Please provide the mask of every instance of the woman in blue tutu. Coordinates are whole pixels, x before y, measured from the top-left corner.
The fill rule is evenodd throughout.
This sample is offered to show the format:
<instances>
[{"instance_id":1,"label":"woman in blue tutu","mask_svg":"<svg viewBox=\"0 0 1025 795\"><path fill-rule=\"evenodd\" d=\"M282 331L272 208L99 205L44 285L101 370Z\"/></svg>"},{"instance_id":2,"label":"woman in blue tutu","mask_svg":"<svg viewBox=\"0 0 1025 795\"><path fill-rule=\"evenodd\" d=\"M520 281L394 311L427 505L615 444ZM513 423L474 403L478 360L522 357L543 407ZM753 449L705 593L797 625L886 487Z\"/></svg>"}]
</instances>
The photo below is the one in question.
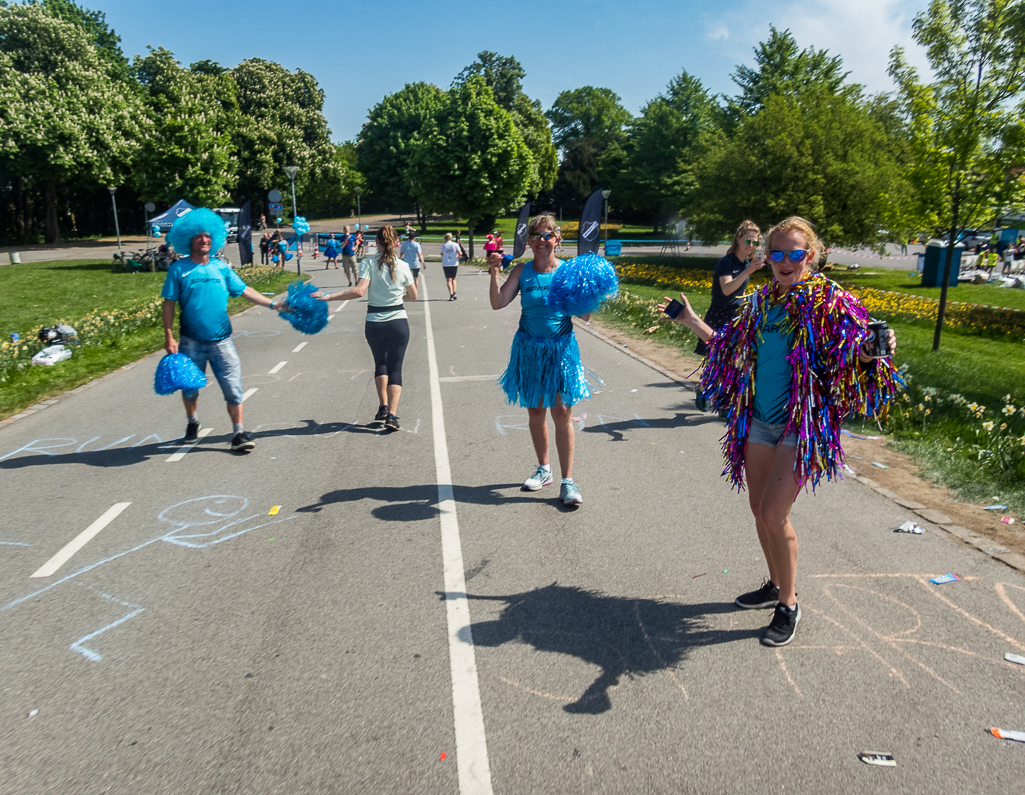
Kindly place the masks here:
<instances>
[{"instance_id":1,"label":"woman in blue tutu","mask_svg":"<svg viewBox=\"0 0 1025 795\"><path fill-rule=\"evenodd\" d=\"M545 412L550 412L555 426L556 445L562 474L560 498L566 506L578 506L583 502L580 490L573 480L574 434L571 409L574 404L591 396L580 357L571 316L549 308L547 298L553 275L562 262L553 255L557 244L557 223L551 214L533 217L528 228L528 243L534 255L533 260L515 265L504 285L499 283L498 275L502 265L502 256L493 252L488 257L491 307L496 310L507 307L519 293L521 301L520 325L513 339L509 364L500 382L510 403L521 405L527 409L531 436L538 462L537 470L524 483L524 490L535 491L554 482L550 462L548 429Z\"/></svg>"}]
</instances>

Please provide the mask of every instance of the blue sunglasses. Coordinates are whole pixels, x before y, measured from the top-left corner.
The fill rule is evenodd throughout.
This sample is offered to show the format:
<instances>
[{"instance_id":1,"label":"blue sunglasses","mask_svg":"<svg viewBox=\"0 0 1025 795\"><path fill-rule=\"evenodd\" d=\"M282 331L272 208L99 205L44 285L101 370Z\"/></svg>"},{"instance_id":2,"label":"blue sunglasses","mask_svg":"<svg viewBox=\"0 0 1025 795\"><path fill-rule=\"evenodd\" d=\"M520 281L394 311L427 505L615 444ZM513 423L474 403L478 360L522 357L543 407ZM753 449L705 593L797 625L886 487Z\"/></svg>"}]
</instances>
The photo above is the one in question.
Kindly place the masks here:
<instances>
[{"instance_id":1,"label":"blue sunglasses","mask_svg":"<svg viewBox=\"0 0 1025 795\"><path fill-rule=\"evenodd\" d=\"M768 251L768 256L771 261L778 263L783 261L786 256L793 263L801 263L807 258L810 252L809 250L796 249L791 251L773 250Z\"/></svg>"},{"instance_id":2,"label":"blue sunglasses","mask_svg":"<svg viewBox=\"0 0 1025 795\"><path fill-rule=\"evenodd\" d=\"M537 233L529 235L529 239L535 241L543 240L547 242L551 240L555 237L554 233L548 232L544 233Z\"/></svg>"}]
</instances>

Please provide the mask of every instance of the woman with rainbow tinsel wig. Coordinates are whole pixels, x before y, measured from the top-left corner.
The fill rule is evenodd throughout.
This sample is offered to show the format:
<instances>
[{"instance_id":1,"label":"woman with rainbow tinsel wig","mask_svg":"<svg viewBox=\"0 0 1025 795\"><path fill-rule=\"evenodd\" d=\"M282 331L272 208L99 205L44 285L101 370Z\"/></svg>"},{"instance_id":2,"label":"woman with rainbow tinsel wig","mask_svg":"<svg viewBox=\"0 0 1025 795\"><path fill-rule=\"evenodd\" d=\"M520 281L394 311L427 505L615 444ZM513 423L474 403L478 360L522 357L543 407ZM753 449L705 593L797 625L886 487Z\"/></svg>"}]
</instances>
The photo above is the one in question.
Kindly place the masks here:
<instances>
[{"instance_id":1,"label":"woman with rainbow tinsel wig","mask_svg":"<svg viewBox=\"0 0 1025 795\"><path fill-rule=\"evenodd\" d=\"M557 244L555 218L548 213L531 218L528 228L528 243L534 256L533 260L515 265L505 283L499 286L498 275L503 261L500 253L491 252L487 260L490 276L490 299L492 308L496 310L509 306L518 293L522 299L519 327L513 339L509 363L500 381L509 402L523 406L528 410L529 427L538 463L536 471L524 482L524 489L534 491L553 483L549 454L549 440L546 412L550 412L555 426L556 445L562 473L560 498L567 507L582 504L582 496L572 477L574 450L574 430L572 424L572 405L591 396L573 329L572 316L549 306L548 296L555 271L563 264L553 255Z\"/></svg>"},{"instance_id":2,"label":"woman with rainbow tinsel wig","mask_svg":"<svg viewBox=\"0 0 1025 795\"><path fill-rule=\"evenodd\" d=\"M797 538L788 516L800 489L840 476L845 459L840 442L842 423L849 414L882 419L902 382L889 356L876 359L867 350L869 315L853 295L809 268L824 250L809 221L793 215L773 228L764 239L774 279L748 296L736 319L716 333L697 316L682 293L683 309L677 318L710 345L700 385L712 409L723 412L728 421L722 449L728 465L724 473L739 490L746 485L761 547L768 566L768 578L759 589L738 596L734 604L743 609L774 608L773 618L760 639L766 646L784 646L792 640L801 615L796 596ZM892 330L887 343L891 356L896 347Z\"/></svg>"}]
</instances>

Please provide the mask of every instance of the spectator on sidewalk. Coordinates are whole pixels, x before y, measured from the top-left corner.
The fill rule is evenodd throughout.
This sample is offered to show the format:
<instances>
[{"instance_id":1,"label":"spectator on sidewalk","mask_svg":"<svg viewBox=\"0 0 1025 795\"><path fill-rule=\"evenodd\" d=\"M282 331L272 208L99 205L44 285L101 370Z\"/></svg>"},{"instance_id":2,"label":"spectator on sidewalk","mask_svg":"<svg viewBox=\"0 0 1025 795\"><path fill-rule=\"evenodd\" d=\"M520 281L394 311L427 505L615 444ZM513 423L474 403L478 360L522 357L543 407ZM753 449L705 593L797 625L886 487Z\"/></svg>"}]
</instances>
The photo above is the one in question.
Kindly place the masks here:
<instances>
[{"instance_id":1,"label":"spectator on sidewalk","mask_svg":"<svg viewBox=\"0 0 1025 795\"><path fill-rule=\"evenodd\" d=\"M337 245L334 234L330 234L329 238L326 243L325 250L325 270L332 264L334 264L335 269L338 269L337 258L338 254Z\"/></svg>"},{"instance_id":2,"label":"spectator on sidewalk","mask_svg":"<svg viewBox=\"0 0 1025 795\"><path fill-rule=\"evenodd\" d=\"M270 238L265 232L261 237L259 244L259 248L261 257L261 265L270 265Z\"/></svg>"},{"instance_id":3,"label":"spectator on sidewalk","mask_svg":"<svg viewBox=\"0 0 1025 795\"><path fill-rule=\"evenodd\" d=\"M244 429L241 364L231 336L232 328L227 310L229 297L242 296L251 303L278 311L288 308L284 302L276 303L244 283L226 263L211 257L211 252L225 246L226 236L223 220L208 208L198 208L176 220L167 237L177 251L189 251L190 255L171 264L161 293L163 300L162 311L166 353L171 354L180 352L188 357L205 373L208 361L220 387L233 425L231 447L232 451L245 452L253 449L255 442ZM188 420L183 443L192 444L198 442L198 391L181 393ZM179 340L174 339L173 326L176 305L180 305Z\"/></svg>"},{"instance_id":4,"label":"spectator on sidewalk","mask_svg":"<svg viewBox=\"0 0 1025 795\"><path fill-rule=\"evenodd\" d=\"M350 227L347 225L343 227L344 234L341 241L342 247L342 255L343 269L348 281L348 286L352 286L357 276L357 262L355 254L356 238L350 231Z\"/></svg>"}]
</instances>

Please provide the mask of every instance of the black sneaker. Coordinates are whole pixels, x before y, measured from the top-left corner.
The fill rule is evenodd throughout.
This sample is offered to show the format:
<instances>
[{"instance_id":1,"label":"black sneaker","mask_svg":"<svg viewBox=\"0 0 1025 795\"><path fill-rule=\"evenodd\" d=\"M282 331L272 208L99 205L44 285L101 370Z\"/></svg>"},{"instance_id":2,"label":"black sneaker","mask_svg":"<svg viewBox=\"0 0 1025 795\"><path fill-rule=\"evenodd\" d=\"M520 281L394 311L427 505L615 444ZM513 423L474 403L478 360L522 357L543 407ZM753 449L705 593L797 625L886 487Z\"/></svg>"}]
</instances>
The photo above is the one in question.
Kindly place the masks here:
<instances>
[{"instance_id":1,"label":"black sneaker","mask_svg":"<svg viewBox=\"0 0 1025 795\"><path fill-rule=\"evenodd\" d=\"M396 431L400 429L398 418L395 414L388 414L386 419L384 423L384 428L389 431Z\"/></svg>"},{"instance_id":2,"label":"black sneaker","mask_svg":"<svg viewBox=\"0 0 1025 795\"><path fill-rule=\"evenodd\" d=\"M696 393L694 401L697 409L702 412L708 412L708 400L701 393Z\"/></svg>"},{"instance_id":3,"label":"black sneaker","mask_svg":"<svg viewBox=\"0 0 1025 795\"><path fill-rule=\"evenodd\" d=\"M779 588L770 581L765 579L761 587L753 591L745 593L735 599L734 604L743 609L760 609L773 607L778 604L779 598Z\"/></svg>"},{"instance_id":4,"label":"black sneaker","mask_svg":"<svg viewBox=\"0 0 1025 795\"><path fill-rule=\"evenodd\" d=\"M255 447L255 442L252 437L248 432L243 431L235 435L231 442L231 450L239 452L247 452L251 450Z\"/></svg>"},{"instance_id":5,"label":"black sneaker","mask_svg":"<svg viewBox=\"0 0 1025 795\"><path fill-rule=\"evenodd\" d=\"M386 420L389 413L387 405L381 405L374 418L374 422L382 422Z\"/></svg>"},{"instance_id":6,"label":"black sneaker","mask_svg":"<svg viewBox=\"0 0 1025 795\"><path fill-rule=\"evenodd\" d=\"M763 632L761 639L762 644L769 646L780 647L788 644L793 640L797 625L802 617L798 603L791 609L780 603L776 607L770 624Z\"/></svg>"},{"instance_id":7,"label":"black sneaker","mask_svg":"<svg viewBox=\"0 0 1025 795\"><path fill-rule=\"evenodd\" d=\"M452 296L452 300L458 300L457 294L453 292Z\"/></svg>"},{"instance_id":8,"label":"black sneaker","mask_svg":"<svg viewBox=\"0 0 1025 795\"><path fill-rule=\"evenodd\" d=\"M187 428L182 443L185 444L194 444L198 442L199 423L188 423Z\"/></svg>"}]
</instances>

